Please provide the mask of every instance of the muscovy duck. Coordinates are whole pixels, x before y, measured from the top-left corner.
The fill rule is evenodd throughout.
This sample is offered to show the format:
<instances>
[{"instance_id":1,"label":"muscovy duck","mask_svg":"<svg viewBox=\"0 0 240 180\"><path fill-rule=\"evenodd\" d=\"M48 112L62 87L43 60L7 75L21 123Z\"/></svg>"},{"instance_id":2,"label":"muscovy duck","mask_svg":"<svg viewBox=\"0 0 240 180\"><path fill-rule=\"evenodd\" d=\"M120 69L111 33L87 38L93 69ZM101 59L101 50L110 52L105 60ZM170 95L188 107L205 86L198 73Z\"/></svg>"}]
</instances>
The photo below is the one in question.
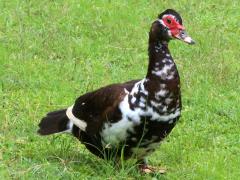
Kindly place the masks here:
<instances>
[{"instance_id":1,"label":"muscovy duck","mask_svg":"<svg viewBox=\"0 0 240 180\"><path fill-rule=\"evenodd\" d=\"M182 23L182 19L176 11L171 9L167 9L159 15L157 19L152 24L149 34L149 45L148 49L149 59L149 64L147 74L145 78L141 80L135 80L123 83L113 84L85 94L79 97L74 104L66 109L50 112L40 121L38 133L41 135L47 135L62 132L67 132L71 133L83 143L90 152L102 158L108 157L113 151L118 158L123 152L124 158L137 157L139 167L142 172L148 172L154 170L146 163L145 158L158 147L160 143L171 131L180 117L181 109L180 78L175 64L168 48L168 44L171 39L178 39L190 44L194 44L192 38L188 36Z\"/></svg>"}]
</instances>

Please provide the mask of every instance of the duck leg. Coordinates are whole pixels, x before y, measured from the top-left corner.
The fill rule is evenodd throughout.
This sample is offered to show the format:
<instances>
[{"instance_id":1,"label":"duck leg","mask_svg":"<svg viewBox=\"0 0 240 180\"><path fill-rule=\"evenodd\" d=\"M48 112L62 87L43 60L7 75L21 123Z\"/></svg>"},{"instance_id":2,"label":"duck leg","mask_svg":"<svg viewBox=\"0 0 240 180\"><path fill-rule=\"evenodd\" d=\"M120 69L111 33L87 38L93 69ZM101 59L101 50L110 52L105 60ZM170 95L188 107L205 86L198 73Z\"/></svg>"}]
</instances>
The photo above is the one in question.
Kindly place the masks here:
<instances>
[{"instance_id":1,"label":"duck leg","mask_svg":"<svg viewBox=\"0 0 240 180\"><path fill-rule=\"evenodd\" d=\"M162 174L166 173L166 168L160 167L156 167L148 165L147 160L145 157L144 159L142 159L138 161L137 162L138 168L141 173L149 174L152 173L158 173Z\"/></svg>"}]
</instances>

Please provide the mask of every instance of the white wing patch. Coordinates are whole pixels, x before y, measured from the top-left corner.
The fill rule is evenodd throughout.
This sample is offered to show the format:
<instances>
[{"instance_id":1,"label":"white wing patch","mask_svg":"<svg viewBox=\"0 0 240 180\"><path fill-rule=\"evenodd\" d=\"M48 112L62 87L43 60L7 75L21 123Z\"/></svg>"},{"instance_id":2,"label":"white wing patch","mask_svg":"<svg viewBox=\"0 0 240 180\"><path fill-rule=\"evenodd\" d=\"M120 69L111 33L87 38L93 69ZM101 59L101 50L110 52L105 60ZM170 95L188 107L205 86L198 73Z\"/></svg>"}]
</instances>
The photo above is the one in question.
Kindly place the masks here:
<instances>
[{"instance_id":1,"label":"white wing patch","mask_svg":"<svg viewBox=\"0 0 240 180\"><path fill-rule=\"evenodd\" d=\"M67 109L66 114L70 121L75 125L81 129L81 130L86 131L87 123L83 120L79 119L73 115L72 111L73 107L73 105L71 106Z\"/></svg>"}]
</instances>

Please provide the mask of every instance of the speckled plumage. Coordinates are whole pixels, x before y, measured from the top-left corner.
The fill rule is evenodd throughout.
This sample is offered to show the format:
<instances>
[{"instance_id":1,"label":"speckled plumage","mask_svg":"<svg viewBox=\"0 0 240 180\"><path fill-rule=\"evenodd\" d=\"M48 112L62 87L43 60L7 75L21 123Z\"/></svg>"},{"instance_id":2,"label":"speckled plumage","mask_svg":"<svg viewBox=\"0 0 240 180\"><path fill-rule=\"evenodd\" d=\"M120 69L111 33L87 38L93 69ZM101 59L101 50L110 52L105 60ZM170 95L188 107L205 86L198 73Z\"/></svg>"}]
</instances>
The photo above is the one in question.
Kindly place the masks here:
<instances>
[{"instance_id":1,"label":"speckled plumage","mask_svg":"<svg viewBox=\"0 0 240 180\"><path fill-rule=\"evenodd\" d=\"M69 131L76 137L94 154L103 158L105 157L104 153L109 153L116 152L116 156L120 156L122 147L125 159L135 156L140 162L144 163L144 158L158 147L160 143L172 130L180 116L181 110L180 78L175 64L168 48L168 43L170 39L175 38L180 39L188 43L189 39L186 40L186 34L183 34L184 30L181 17L173 10L167 10L158 16L160 18L153 22L149 34L149 45L148 49L149 55L149 64L146 77L141 80L135 80L120 84L113 84L83 95L78 98L73 105L67 109L50 113L41 120L39 134L46 135L62 131ZM174 21L178 29L172 29L171 21ZM57 123L53 126L51 122ZM55 119L59 119L59 122Z\"/></svg>"}]
</instances>

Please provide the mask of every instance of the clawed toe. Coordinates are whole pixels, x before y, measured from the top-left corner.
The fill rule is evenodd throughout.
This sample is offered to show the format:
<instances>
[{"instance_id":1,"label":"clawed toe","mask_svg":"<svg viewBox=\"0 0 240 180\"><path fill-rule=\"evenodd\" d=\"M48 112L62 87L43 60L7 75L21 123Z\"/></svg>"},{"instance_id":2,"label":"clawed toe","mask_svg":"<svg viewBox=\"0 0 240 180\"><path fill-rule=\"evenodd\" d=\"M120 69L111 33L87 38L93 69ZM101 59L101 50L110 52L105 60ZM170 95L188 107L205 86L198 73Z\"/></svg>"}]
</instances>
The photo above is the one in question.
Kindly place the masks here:
<instances>
[{"instance_id":1,"label":"clawed toe","mask_svg":"<svg viewBox=\"0 0 240 180\"><path fill-rule=\"evenodd\" d=\"M137 167L139 167L139 171L142 173L149 174L154 173L158 173L162 174L166 173L166 168L160 167L155 167L144 164L142 164Z\"/></svg>"}]
</instances>

